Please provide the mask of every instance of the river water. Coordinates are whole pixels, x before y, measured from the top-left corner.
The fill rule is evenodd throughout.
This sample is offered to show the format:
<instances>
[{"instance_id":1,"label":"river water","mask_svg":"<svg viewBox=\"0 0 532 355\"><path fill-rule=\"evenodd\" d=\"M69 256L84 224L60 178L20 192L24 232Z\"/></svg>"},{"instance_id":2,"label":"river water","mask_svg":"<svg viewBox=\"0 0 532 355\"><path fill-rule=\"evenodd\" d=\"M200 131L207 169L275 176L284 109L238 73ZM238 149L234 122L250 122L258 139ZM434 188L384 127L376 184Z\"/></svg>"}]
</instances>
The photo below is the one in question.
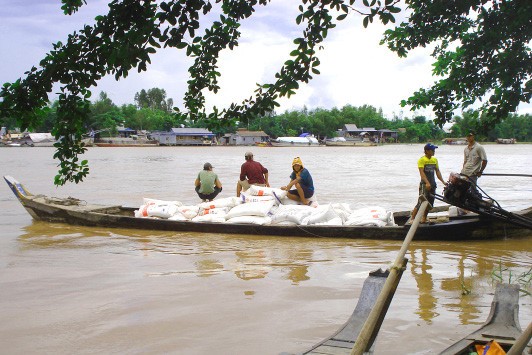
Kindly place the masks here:
<instances>
[{"instance_id":1,"label":"river water","mask_svg":"<svg viewBox=\"0 0 532 355\"><path fill-rule=\"evenodd\" d=\"M346 321L353 310L368 272L389 265L396 257L402 242L370 240L322 239L160 232L80 227L33 221L4 183L0 196L0 341L2 354L52 353L57 354L109 353L192 354L272 354L301 351L331 334ZM233 196L245 151L252 150L256 159L269 169L271 186L279 187L288 183L292 158L299 155L313 176L319 203L340 202L382 206L393 211L411 209L416 202L418 177L416 162L423 153L423 145L391 145L375 147L321 147L295 148L204 147L90 148L84 156L90 163L91 173L84 183L57 188L52 184L58 163L52 159L54 148L0 148L2 175L12 175L34 193L63 197L71 196L91 202L140 206L144 197L199 203L192 186L205 161L212 163L224 187L220 197ZM494 290L494 274L502 273L504 280L514 279L532 268L531 238L478 242L419 242L414 240L407 255L409 262L375 344L377 354L435 354L477 327L487 318ZM484 176L478 184L507 210L518 210L532 205L532 186L529 178ZM489 161L486 172L532 174L531 145L485 145ZM444 178L461 168L464 146L441 146L436 152ZM520 297L520 321L524 329L532 319L532 296ZM472 293L461 295L466 287Z\"/></svg>"}]
</instances>

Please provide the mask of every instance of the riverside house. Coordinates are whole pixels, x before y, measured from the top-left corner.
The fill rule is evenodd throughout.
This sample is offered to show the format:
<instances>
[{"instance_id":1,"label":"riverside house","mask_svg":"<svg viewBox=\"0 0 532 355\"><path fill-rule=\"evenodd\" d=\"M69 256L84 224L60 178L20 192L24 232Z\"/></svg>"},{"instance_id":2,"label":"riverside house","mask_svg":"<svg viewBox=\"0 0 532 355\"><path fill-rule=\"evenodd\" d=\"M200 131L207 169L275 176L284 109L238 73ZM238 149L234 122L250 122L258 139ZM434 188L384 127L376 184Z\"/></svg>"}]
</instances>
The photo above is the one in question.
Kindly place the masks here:
<instances>
[{"instance_id":1,"label":"riverside house","mask_svg":"<svg viewBox=\"0 0 532 355\"><path fill-rule=\"evenodd\" d=\"M151 133L151 137L159 142L159 145L172 146L212 145L215 141L215 134L204 128L173 128L169 131L155 131Z\"/></svg>"}]
</instances>

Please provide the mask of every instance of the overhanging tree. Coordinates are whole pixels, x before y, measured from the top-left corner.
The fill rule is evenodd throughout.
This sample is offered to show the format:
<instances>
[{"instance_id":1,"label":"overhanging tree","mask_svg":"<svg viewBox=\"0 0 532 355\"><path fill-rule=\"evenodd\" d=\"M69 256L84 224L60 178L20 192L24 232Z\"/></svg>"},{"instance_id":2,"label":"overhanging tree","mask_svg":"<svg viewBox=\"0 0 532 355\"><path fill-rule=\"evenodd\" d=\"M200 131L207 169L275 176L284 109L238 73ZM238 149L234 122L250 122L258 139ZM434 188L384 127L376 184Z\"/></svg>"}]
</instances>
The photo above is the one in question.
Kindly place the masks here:
<instances>
[{"instance_id":1,"label":"overhanging tree","mask_svg":"<svg viewBox=\"0 0 532 355\"><path fill-rule=\"evenodd\" d=\"M222 110L215 108L209 114L205 109L204 89L215 93L219 90L217 61L220 51L238 46L240 21L252 16L257 7L269 5L270 0L174 0L166 1L144 0L115 0L110 2L108 14L96 17L96 23L70 35L65 43L59 42L53 45L53 50L36 66L25 73L25 78L4 85L0 93L0 116L17 117L22 128L32 127L44 113L54 83L60 83L57 117L53 132L60 139L54 157L60 160L60 170L54 181L60 186L68 181L80 182L88 173L87 161L78 161L78 155L86 151L81 142L82 128L89 114L90 89L105 75L114 75L116 79L127 76L129 71L135 68L140 72L146 70L151 56L164 46L183 50L195 61L189 69L190 78L184 100L184 111L177 111L176 115L182 120L203 121L216 130L238 121L273 111L280 97L290 97L299 87L300 83L306 83L319 73L317 52L330 31L350 14L361 15L365 26L377 19L384 23L395 22L394 15L400 12L399 0L302 0L295 22L304 25L302 35L294 40L294 49L271 83L259 84L253 95L239 104L234 103ZM442 42L435 52L438 57L435 73L446 77L430 90L422 90L407 102L415 107L433 105L439 125L450 119L449 110L455 109L454 99L463 104L470 104L473 100L484 96L492 88L495 92L490 107L498 119L516 108L518 102L530 100L530 65L526 66L515 63L503 78L505 53L516 55L515 62L530 62L530 5L525 1L427 1L405 1L406 8L412 12L409 21L386 35L384 41L401 55L406 55L408 50L434 42ZM510 27L506 32L489 31L491 42L471 30L477 27L488 28L482 18L491 19L494 24ZM497 66L499 75L484 75L484 84L470 85L479 69L486 70L484 64ZM221 14L201 36L197 34L201 21L214 9ZM66 15L76 12L86 0L62 0L62 8ZM480 67L473 62L496 50L499 61L481 61ZM463 57L473 61L460 70L461 75L455 75L453 70ZM455 54L445 51L458 39L472 44L458 47ZM468 12L475 12L477 21L467 17ZM517 29L527 30L525 35L517 36ZM510 19L510 10L515 13Z\"/></svg>"}]
</instances>

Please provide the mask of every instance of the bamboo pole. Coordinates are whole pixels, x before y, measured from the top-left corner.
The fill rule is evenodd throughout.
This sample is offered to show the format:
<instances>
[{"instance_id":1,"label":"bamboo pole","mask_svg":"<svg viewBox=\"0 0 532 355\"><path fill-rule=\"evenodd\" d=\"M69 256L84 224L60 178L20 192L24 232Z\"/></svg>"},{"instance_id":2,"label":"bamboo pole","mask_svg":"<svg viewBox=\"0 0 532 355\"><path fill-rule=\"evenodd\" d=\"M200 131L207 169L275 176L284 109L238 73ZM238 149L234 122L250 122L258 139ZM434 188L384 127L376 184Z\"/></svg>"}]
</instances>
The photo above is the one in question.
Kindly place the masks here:
<instances>
[{"instance_id":1,"label":"bamboo pole","mask_svg":"<svg viewBox=\"0 0 532 355\"><path fill-rule=\"evenodd\" d=\"M531 322L523 333L519 336L514 344L508 352L507 355L520 355L525 349L528 343L532 337L532 322Z\"/></svg>"},{"instance_id":2,"label":"bamboo pole","mask_svg":"<svg viewBox=\"0 0 532 355\"><path fill-rule=\"evenodd\" d=\"M523 177L532 177L532 175L528 174L513 174L495 173L482 173L483 176L502 176Z\"/></svg>"},{"instance_id":3,"label":"bamboo pole","mask_svg":"<svg viewBox=\"0 0 532 355\"><path fill-rule=\"evenodd\" d=\"M370 341L387 300L389 294L393 289L394 282L400 274L400 269L403 265L403 261L409 246L418 227L421 219L429 205L428 201L423 201L409 230L397 257L394 263L390 269L390 272L376 301L374 306L371 311L359 334L350 354L353 355L362 355L367 349Z\"/></svg>"}]
</instances>

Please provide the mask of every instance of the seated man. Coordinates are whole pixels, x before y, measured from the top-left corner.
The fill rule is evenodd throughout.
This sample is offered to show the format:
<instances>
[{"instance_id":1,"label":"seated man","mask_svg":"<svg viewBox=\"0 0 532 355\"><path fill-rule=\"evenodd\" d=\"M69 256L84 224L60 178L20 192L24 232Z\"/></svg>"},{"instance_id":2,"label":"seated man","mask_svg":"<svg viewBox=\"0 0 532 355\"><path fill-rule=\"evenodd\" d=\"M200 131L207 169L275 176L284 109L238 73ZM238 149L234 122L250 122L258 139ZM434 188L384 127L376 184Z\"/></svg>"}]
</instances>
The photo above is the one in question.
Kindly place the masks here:
<instances>
[{"instance_id":1,"label":"seated man","mask_svg":"<svg viewBox=\"0 0 532 355\"><path fill-rule=\"evenodd\" d=\"M236 196L239 197L242 190L245 191L251 186L249 185L265 186L269 187L268 176L268 170L259 163L253 160L253 154L250 152L245 152L245 162L241 166L241 171L239 179L237 183L236 192Z\"/></svg>"},{"instance_id":2,"label":"seated man","mask_svg":"<svg viewBox=\"0 0 532 355\"><path fill-rule=\"evenodd\" d=\"M212 171L213 168L211 164L207 162L204 165L204 169L198 173L198 176L195 181L195 190L200 198L204 201L212 201L222 190L222 184L218 178L217 174Z\"/></svg>"},{"instance_id":3,"label":"seated man","mask_svg":"<svg viewBox=\"0 0 532 355\"><path fill-rule=\"evenodd\" d=\"M314 189L313 180L308 170L304 168L301 159L297 156L292 163L292 168L293 170L290 176L291 182L287 185L280 188L287 191L288 191L287 197L292 200L300 202L305 205L310 205L307 199L311 198L314 194ZM289 189L293 186L296 188L292 190Z\"/></svg>"}]
</instances>

